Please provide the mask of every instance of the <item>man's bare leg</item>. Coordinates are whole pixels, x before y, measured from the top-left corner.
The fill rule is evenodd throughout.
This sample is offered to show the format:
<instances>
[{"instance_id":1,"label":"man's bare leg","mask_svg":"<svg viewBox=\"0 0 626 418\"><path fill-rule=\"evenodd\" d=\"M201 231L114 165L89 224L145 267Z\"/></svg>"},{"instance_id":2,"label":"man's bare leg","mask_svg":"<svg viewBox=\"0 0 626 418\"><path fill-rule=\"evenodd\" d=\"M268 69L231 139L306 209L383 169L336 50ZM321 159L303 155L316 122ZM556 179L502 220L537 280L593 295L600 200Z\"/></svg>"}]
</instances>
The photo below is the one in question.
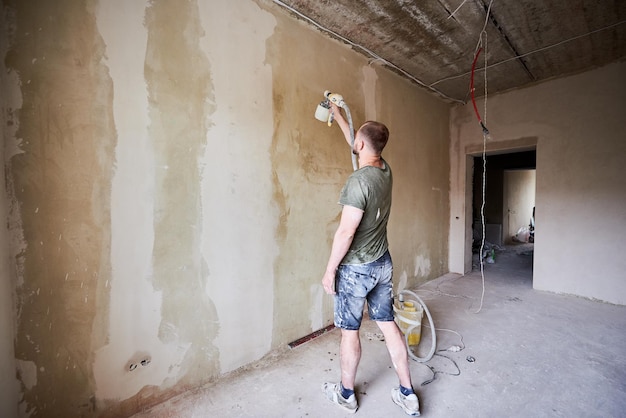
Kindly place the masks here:
<instances>
[{"instance_id":1,"label":"man's bare leg","mask_svg":"<svg viewBox=\"0 0 626 418\"><path fill-rule=\"evenodd\" d=\"M361 358L361 344L358 330L348 330L342 329L341 332L340 356L341 380L344 388L349 389L354 389L357 369Z\"/></svg>"},{"instance_id":2,"label":"man's bare leg","mask_svg":"<svg viewBox=\"0 0 626 418\"><path fill-rule=\"evenodd\" d=\"M377 321L377 324L383 333L388 350L395 370L398 376L401 385L407 388L412 388L408 359L408 354L404 336L394 321Z\"/></svg>"}]
</instances>

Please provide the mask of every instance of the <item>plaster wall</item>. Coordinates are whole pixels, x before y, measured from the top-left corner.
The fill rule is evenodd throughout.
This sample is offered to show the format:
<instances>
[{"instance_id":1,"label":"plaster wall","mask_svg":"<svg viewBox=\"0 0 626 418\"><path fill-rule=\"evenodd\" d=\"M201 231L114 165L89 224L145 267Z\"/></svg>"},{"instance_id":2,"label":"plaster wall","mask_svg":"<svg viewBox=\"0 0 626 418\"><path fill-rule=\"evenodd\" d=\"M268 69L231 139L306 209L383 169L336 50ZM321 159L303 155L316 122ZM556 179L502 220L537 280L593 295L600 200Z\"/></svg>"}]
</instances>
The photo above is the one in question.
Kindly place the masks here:
<instances>
[{"instance_id":1,"label":"plaster wall","mask_svg":"<svg viewBox=\"0 0 626 418\"><path fill-rule=\"evenodd\" d=\"M626 281L624 276L626 244L623 239L626 229L626 177L623 170L626 165L626 124L624 118L626 103L626 63L619 62L588 72L555 80L488 98L490 139L487 146L488 152L537 146L536 183L536 229L533 285L537 289L577 295L618 304L626 304ZM468 272L468 252L465 244L469 232L466 222L458 221L466 214L467 156L483 148L482 134L473 114L472 105L453 108L451 118L451 183L450 272Z\"/></svg>"},{"instance_id":2,"label":"plaster wall","mask_svg":"<svg viewBox=\"0 0 626 418\"><path fill-rule=\"evenodd\" d=\"M394 202L389 229L398 287L409 287L447 272L449 106L366 58L304 24L270 1L43 1L4 1L2 109L12 128L4 127L6 191L2 196L9 227L0 234L0 245L6 245L10 259L1 265L3 297L15 305L15 314L3 305L0 333L13 343L1 350L0 366L14 370L2 383L20 416L126 416L169 397L220 377L332 322L332 299L323 293L320 282L341 210L336 200L351 169L350 154L339 129L319 122L312 117L325 89L344 94L357 127L366 119L379 119L388 124L392 135L385 156L395 172Z\"/></svg>"},{"instance_id":3,"label":"plaster wall","mask_svg":"<svg viewBox=\"0 0 626 418\"><path fill-rule=\"evenodd\" d=\"M390 128L390 142L386 149L387 158L394 170L394 188L392 212L389 228L390 249L394 262L395 283L399 289L411 288L448 272L448 245L447 238L449 231L447 219L450 211L448 199L449 187L449 105L432 98L421 91L416 91L408 81L392 82L398 78L388 73L381 73L377 103L381 103L378 119L389 122Z\"/></svg>"},{"instance_id":4,"label":"plaster wall","mask_svg":"<svg viewBox=\"0 0 626 418\"><path fill-rule=\"evenodd\" d=\"M5 161L15 150L6 139L14 137L17 129L17 123L14 113L11 109L21 106L20 94L5 87L16 83L16 76L5 71L0 71L0 89L2 100L0 116L1 135L2 141L0 145L0 218L2 222L0 229L0 412L3 417L12 418L18 416L19 385L16 379L17 364L14 348L15 323L14 298L16 283L16 272L12 261L14 256L13 249L18 249L19 245L13 246L8 226L14 220L9 216L10 199L7 185L10 181L5 170ZM14 28L11 15L7 13L0 13L0 33L6 34L11 33ZM0 36L0 56L5 56L9 48L10 36Z\"/></svg>"},{"instance_id":5,"label":"plaster wall","mask_svg":"<svg viewBox=\"0 0 626 418\"><path fill-rule=\"evenodd\" d=\"M509 244L513 241L512 237L517 234L520 228L529 226L532 215L532 210L535 205L535 193L536 173L534 169L532 170L505 170L504 175L503 218L504 242Z\"/></svg>"},{"instance_id":6,"label":"plaster wall","mask_svg":"<svg viewBox=\"0 0 626 418\"><path fill-rule=\"evenodd\" d=\"M9 93L4 87L16 81L11 74L1 70L0 75L0 89L3 99L2 111L0 115L0 124L2 131L2 142L0 146L0 218L2 222L0 229L0 411L3 417L12 418L18 416L18 394L19 386L16 379L17 365L14 348L15 322L14 297L16 273L12 261L12 253L11 236L6 225L10 224L9 209L9 197L7 187L8 181L5 169L5 160L12 149L5 149L5 138L13 137L17 128L13 112L9 111L8 106L18 107L20 104L18 95ZM3 12L0 16L0 31L6 33L10 26L7 15ZM0 56L5 56L8 48L8 37L0 35Z\"/></svg>"},{"instance_id":7,"label":"plaster wall","mask_svg":"<svg viewBox=\"0 0 626 418\"><path fill-rule=\"evenodd\" d=\"M280 251L275 262L274 311L274 343L291 341L302 336L302 329L313 331L332 323L332 299L325 296L320 285L320 266L325 267L333 235L338 223L341 209L337 203L342 184L352 170L350 151L337 127L330 128L311 117L325 90L343 94L350 108L355 128L368 119L381 120L390 128L390 140L383 154L394 171L394 187L392 211L389 227L390 248L394 262L395 285L400 289L437 277L447 271L447 222L449 106L400 77L373 64L359 54L346 54L344 45L310 34L301 22L281 15L270 43L268 58L272 63L274 110L274 131L272 160L274 189L274 199L279 211L280 223L277 230ZM310 314L301 314L305 306L315 307Z\"/></svg>"},{"instance_id":8,"label":"plaster wall","mask_svg":"<svg viewBox=\"0 0 626 418\"><path fill-rule=\"evenodd\" d=\"M15 319L13 307L13 296L15 285L13 280L15 276L11 269L9 243L9 235L6 228L0 228L0 353L0 410L3 416L8 418L17 417L18 409L18 385L16 379L16 363L13 343ZM7 219L8 202L6 197L4 169L1 163L0 181L2 181L0 188L0 219ZM0 146L0 162L4 161L4 150Z\"/></svg>"}]
</instances>

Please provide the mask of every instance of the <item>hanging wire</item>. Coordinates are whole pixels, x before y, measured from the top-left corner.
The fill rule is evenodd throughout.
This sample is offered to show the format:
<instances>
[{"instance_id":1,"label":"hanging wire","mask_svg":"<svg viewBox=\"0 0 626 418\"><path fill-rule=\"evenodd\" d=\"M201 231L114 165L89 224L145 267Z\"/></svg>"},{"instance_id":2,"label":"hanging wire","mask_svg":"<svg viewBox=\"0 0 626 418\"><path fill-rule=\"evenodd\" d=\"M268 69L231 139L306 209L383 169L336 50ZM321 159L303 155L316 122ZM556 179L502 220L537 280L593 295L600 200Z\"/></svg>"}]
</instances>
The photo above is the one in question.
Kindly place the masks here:
<instances>
[{"instance_id":1,"label":"hanging wire","mask_svg":"<svg viewBox=\"0 0 626 418\"><path fill-rule=\"evenodd\" d=\"M457 12L468 0L464 0L450 15L447 19L453 18L454 16Z\"/></svg>"},{"instance_id":2,"label":"hanging wire","mask_svg":"<svg viewBox=\"0 0 626 418\"><path fill-rule=\"evenodd\" d=\"M487 35L486 28L492 4L494 0L491 0L488 8L484 26L479 36L479 40L476 47L472 68L470 85L472 102L479 122L482 128L483 136L483 143L482 160L483 164L482 177L482 192L481 215L481 225L482 229L481 244L479 252L479 259L481 276L482 290L479 309L475 313L479 313L482 309L484 299L485 289L484 263L483 254L485 243L486 230L484 210L486 199L486 143L489 132L486 126L487 122L487 65L488 61L487 50ZM474 83L475 65L479 55L482 50L484 50L484 101L483 118L481 118L476 105L474 93Z\"/></svg>"},{"instance_id":3,"label":"hanging wire","mask_svg":"<svg viewBox=\"0 0 626 418\"><path fill-rule=\"evenodd\" d=\"M490 14L490 11L494 0L491 0L490 2L487 10L484 24L479 35L479 39L476 46L475 51L476 53L480 47L482 43L482 37L483 33L486 33L486 27L488 23Z\"/></svg>"}]
</instances>

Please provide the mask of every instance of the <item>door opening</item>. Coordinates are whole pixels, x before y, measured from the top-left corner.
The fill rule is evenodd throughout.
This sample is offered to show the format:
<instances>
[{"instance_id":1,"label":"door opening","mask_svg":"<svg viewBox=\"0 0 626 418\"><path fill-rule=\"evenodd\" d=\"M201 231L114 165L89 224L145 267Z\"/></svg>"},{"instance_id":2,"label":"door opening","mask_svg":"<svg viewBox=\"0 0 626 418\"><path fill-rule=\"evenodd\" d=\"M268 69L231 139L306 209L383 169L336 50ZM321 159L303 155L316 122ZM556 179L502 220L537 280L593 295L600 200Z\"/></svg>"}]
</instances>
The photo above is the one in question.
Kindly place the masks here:
<instances>
[{"instance_id":1,"label":"door opening","mask_svg":"<svg viewBox=\"0 0 626 418\"><path fill-rule=\"evenodd\" d=\"M498 252L512 251L530 257L534 256L534 221L536 170L536 150L489 155L486 158L485 182L484 191L485 200L483 208L483 156L474 157L472 189L472 269L479 269L480 257L483 256L483 262L496 263ZM483 249L483 254L479 254L483 235L483 215L485 242ZM510 258L502 257L503 262Z\"/></svg>"}]
</instances>

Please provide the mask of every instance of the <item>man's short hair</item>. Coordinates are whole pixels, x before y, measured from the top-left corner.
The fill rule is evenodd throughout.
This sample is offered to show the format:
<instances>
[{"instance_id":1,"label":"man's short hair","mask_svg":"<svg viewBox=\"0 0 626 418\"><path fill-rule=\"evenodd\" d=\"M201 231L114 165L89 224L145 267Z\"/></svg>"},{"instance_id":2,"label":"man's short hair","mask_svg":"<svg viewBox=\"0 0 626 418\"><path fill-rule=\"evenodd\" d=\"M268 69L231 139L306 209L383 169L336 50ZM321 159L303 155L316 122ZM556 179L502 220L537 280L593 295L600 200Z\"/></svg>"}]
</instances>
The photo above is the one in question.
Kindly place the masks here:
<instances>
[{"instance_id":1,"label":"man's short hair","mask_svg":"<svg viewBox=\"0 0 626 418\"><path fill-rule=\"evenodd\" d=\"M388 140L389 134L388 128L383 124L379 122L373 121L366 121L359 130L368 140L369 144L376 153L381 154Z\"/></svg>"}]
</instances>

